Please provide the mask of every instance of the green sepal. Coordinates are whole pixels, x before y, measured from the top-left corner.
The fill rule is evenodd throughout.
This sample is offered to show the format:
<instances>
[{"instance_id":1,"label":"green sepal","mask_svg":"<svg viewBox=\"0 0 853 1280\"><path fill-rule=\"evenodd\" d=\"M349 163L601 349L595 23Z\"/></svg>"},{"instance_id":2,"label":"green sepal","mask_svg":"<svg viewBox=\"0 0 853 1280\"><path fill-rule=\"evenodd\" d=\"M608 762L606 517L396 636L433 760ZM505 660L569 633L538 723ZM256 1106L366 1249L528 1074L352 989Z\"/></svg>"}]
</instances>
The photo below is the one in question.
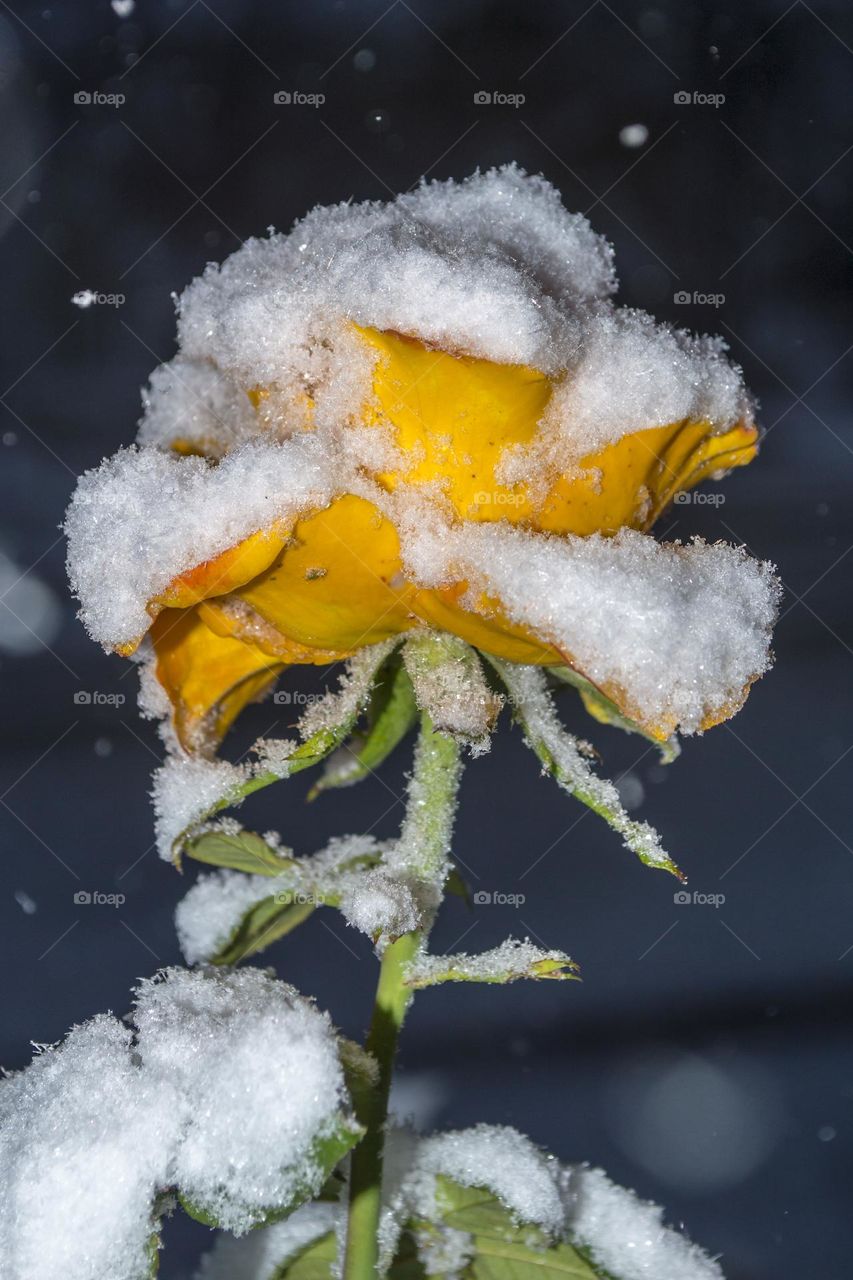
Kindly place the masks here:
<instances>
[{"instance_id":1,"label":"green sepal","mask_svg":"<svg viewBox=\"0 0 853 1280\"><path fill-rule=\"evenodd\" d=\"M446 892L462 899L470 910L473 906L473 900L470 886L461 874L457 867L453 866L450 870L445 884Z\"/></svg>"},{"instance_id":2,"label":"green sepal","mask_svg":"<svg viewBox=\"0 0 853 1280\"><path fill-rule=\"evenodd\" d=\"M277 876L295 865L294 859L280 854L256 833L243 830L233 833L211 829L189 839L185 843L183 850L186 855L205 864L236 870L254 875Z\"/></svg>"},{"instance_id":3,"label":"green sepal","mask_svg":"<svg viewBox=\"0 0 853 1280\"><path fill-rule=\"evenodd\" d=\"M334 1130L327 1135L316 1139L310 1151L310 1164L320 1171L320 1185L326 1184L334 1169L365 1134L365 1128L351 1117L341 1116ZM261 1208L253 1213L255 1227L268 1226L285 1218L307 1201L315 1198L317 1187L317 1179L313 1178L299 1183L290 1199L286 1204ZM218 1229L221 1225L203 1206L195 1203L178 1188L177 1196L182 1208L190 1217L204 1225Z\"/></svg>"},{"instance_id":4,"label":"green sepal","mask_svg":"<svg viewBox=\"0 0 853 1280\"><path fill-rule=\"evenodd\" d=\"M399 744L416 723L418 714L413 688L399 650L395 650L380 669L373 687L366 714L367 727L343 745L348 757L338 765L331 762L325 773L315 784L307 797L311 801L327 790L352 785L362 780L377 769Z\"/></svg>"},{"instance_id":5,"label":"green sepal","mask_svg":"<svg viewBox=\"0 0 853 1280\"><path fill-rule=\"evenodd\" d=\"M680 754L680 745L675 735L664 741L655 737L637 723L624 715L615 704L600 691L593 683L569 666L548 667L548 672L560 681L577 689L588 713L599 722L616 727L630 734L639 735L659 750L662 764L672 763Z\"/></svg>"},{"instance_id":6,"label":"green sepal","mask_svg":"<svg viewBox=\"0 0 853 1280\"><path fill-rule=\"evenodd\" d=\"M590 771L588 776L589 786L584 786L578 777L573 778L562 768L542 734L530 723L512 690L512 664L492 656L485 655L505 685L515 720L523 730L528 745L543 766L543 770L552 776L563 789L602 818L621 835L625 843L644 865L669 872L682 882L687 879L674 861L667 854L657 858L650 856L644 846L649 833L654 834L648 825L630 819L620 805L616 808L594 792L594 784L600 780ZM560 727L560 733L568 736L566 731Z\"/></svg>"}]
</instances>

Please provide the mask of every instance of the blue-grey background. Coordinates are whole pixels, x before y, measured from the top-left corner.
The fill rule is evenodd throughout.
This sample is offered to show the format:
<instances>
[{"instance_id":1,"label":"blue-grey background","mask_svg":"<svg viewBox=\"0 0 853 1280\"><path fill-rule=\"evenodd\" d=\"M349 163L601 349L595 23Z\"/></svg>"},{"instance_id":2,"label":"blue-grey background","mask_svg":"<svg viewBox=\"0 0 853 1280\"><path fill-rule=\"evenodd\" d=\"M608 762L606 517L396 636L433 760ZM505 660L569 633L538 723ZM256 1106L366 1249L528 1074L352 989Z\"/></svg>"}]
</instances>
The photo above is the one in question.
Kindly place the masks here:
<instances>
[{"instance_id":1,"label":"blue-grey background","mask_svg":"<svg viewBox=\"0 0 853 1280\"><path fill-rule=\"evenodd\" d=\"M486 0L318 0L309 7L262 0L143 0L124 18L104 0L0 0L0 255L2 259L0 567L0 807L3 1006L0 1059L10 1069L29 1061L29 1040L55 1041L71 1023L108 1008L124 1012L133 980L179 959L171 913L188 883L154 854L147 784L160 747L134 711L135 676L85 637L65 587L60 521L76 474L133 437L141 383L175 349L171 292L271 223L282 229L317 202L386 197L426 175L443 178L511 160L545 174L615 242L624 301L728 338L759 398L766 437L760 461L715 487L725 502L678 506L661 524L662 534L734 539L778 563L787 591L776 639L777 664L733 723L687 744L681 760L664 771L638 741L586 723L630 803L657 825L699 894L725 894L722 905L676 905L674 881L636 865L609 831L548 783L510 731L467 773L456 846L475 889L525 896L521 906L446 907L434 945L482 949L512 932L568 949L583 965L584 984L445 989L420 996L405 1033L398 1107L428 1125L508 1121L568 1159L590 1159L666 1208L724 1263L729 1280L845 1280L851 1273L850 1195L853 1148L853 834L851 830L851 532L850 325L853 13L839 3ZM348 1034L361 1034L368 1017L376 966L366 941L327 912L269 953L282 975L319 999ZM394 831L407 761L402 758L360 788L305 806L302 778L254 800L244 816L307 852L338 830ZM176 1221L168 1225L164 1277L187 1275L207 1232ZM286 706L255 707L231 743L237 752L259 732L293 721ZM124 894L120 908L75 905L78 889ZM71 306L78 289L125 295L122 305ZM322 107L275 104L275 92L323 93ZM525 95L523 105L476 104L482 92ZM639 123L649 131L644 146L625 146L619 131ZM74 102L81 92L125 95L121 105ZM585 720L569 695L565 715L576 728Z\"/></svg>"}]
</instances>

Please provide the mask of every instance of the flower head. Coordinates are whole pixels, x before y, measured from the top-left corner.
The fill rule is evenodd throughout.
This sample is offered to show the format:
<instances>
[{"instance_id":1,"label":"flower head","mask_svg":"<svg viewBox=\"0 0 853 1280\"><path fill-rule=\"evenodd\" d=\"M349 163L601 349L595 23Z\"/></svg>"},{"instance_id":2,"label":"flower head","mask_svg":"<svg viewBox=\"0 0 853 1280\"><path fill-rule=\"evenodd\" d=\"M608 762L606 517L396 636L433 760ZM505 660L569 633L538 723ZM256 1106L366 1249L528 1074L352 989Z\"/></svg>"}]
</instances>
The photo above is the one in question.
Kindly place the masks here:
<instances>
[{"instance_id":1,"label":"flower head","mask_svg":"<svg viewBox=\"0 0 853 1280\"><path fill-rule=\"evenodd\" d=\"M423 625L453 633L488 654L517 663L572 668L656 739L703 729L738 710L752 681L766 669L776 590L770 571L732 547L658 544L646 532L677 495L754 457L758 434L738 369L727 361L722 344L657 325L643 313L614 307L611 251L580 216L567 214L549 184L509 167L454 184L429 184L391 204L316 209L288 235L248 243L220 268L210 267L180 299L179 356L152 376L138 445L82 478L68 517L71 572L91 633L108 645L131 654L149 632L157 686L167 694L179 740L187 750L211 749L246 703L258 696L291 664L327 663Z\"/></svg>"}]
</instances>

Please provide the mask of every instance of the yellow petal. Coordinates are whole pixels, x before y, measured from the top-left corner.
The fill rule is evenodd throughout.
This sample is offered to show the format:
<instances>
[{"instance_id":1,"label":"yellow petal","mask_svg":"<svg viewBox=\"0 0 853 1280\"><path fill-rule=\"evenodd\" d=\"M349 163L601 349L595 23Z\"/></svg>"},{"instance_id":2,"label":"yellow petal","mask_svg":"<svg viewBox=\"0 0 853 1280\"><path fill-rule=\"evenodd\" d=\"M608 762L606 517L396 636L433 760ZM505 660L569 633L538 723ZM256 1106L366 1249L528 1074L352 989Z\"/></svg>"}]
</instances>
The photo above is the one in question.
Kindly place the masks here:
<instances>
[{"instance_id":1,"label":"yellow petal","mask_svg":"<svg viewBox=\"0 0 853 1280\"><path fill-rule=\"evenodd\" d=\"M217 635L207 627L195 609L164 609L152 623L151 635L155 650L157 679L168 694L174 710L173 720L178 738L186 750L207 752L215 747L240 711L272 684L284 667L254 646Z\"/></svg>"},{"instance_id":2,"label":"yellow petal","mask_svg":"<svg viewBox=\"0 0 853 1280\"><path fill-rule=\"evenodd\" d=\"M529 446L536 438L554 383L537 369L448 354L398 333L359 329L364 341L380 353L374 375L375 404L367 411L370 424L391 423L397 447L407 455L406 467L376 476L391 491L402 481L419 485L439 485L461 518L479 521L503 520L544 531L585 535L597 531L612 533L625 526L647 530L676 492L690 488L713 471L744 464L755 455L757 430L747 423L715 436L708 422L686 420L630 433L608 446L581 459L554 483L544 500L524 484L499 484L495 474L507 448Z\"/></svg>"},{"instance_id":3,"label":"yellow petal","mask_svg":"<svg viewBox=\"0 0 853 1280\"><path fill-rule=\"evenodd\" d=\"M297 522L293 535L273 565L235 594L287 640L309 648L347 653L391 637L413 624L407 601L411 591L402 580L398 538L395 528L369 501L347 494L325 509Z\"/></svg>"}]
</instances>

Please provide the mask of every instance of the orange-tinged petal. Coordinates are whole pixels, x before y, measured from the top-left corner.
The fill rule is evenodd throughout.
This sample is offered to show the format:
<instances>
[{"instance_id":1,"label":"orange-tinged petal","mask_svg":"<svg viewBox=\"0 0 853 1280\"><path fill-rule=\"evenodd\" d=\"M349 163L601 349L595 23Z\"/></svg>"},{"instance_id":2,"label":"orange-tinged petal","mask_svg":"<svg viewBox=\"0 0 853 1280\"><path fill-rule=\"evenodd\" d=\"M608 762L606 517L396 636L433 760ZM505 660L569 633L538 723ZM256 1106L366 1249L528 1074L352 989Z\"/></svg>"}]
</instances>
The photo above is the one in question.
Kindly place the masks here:
<instances>
[{"instance_id":1,"label":"orange-tinged petal","mask_svg":"<svg viewBox=\"0 0 853 1280\"><path fill-rule=\"evenodd\" d=\"M287 539L289 530L280 524L256 532L214 558L203 562L177 577L151 602L154 606L185 608L211 597L227 594L256 577L266 569L278 555Z\"/></svg>"},{"instance_id":2,"label":"orange-tinged petal","mask_svg":"<svg viewBox=\"0 0 853 1280\"><path fill-rule=\"evenodd\" d=\"M262 618L238 596L227 596L200 603L197 608L200 617L210 629L220 636L233 638L255 646L270 657L278 659L290 665L309 664L325 665L350 657L353 650L321 649L301 644L285 636Z\"/></svg>"},{"instance_id":3,"label":"orange-tinged petal","mask_svg":"<svg viewBox=\"0 0 853 1280\"><path fill-rule=\"evenodd\" d=\"M388 638L413 625L407 601L411 591L402 580L398 537L394 526L368 501L346 494L327 508L297 522L292 536L274 564L264 573L236 593L252 610L290 641L312 649L348 652Z\"/></svg>"},{"instance_id":4,"label":"orange-tinged petal","mask_svg":"<svg viewBox=\"0 0 853 1280\"><path fill-rule=\"evenodd\" d=\"M175 730L182 745L189 751L208 751L214 748L243 707L255 699L270 686L285 667L254 646L218 635L208 628L195 609L164 609L152 623L151 634L156 656L156 677L166 691L173 706Z\"/></svg>"}]
</instances>

